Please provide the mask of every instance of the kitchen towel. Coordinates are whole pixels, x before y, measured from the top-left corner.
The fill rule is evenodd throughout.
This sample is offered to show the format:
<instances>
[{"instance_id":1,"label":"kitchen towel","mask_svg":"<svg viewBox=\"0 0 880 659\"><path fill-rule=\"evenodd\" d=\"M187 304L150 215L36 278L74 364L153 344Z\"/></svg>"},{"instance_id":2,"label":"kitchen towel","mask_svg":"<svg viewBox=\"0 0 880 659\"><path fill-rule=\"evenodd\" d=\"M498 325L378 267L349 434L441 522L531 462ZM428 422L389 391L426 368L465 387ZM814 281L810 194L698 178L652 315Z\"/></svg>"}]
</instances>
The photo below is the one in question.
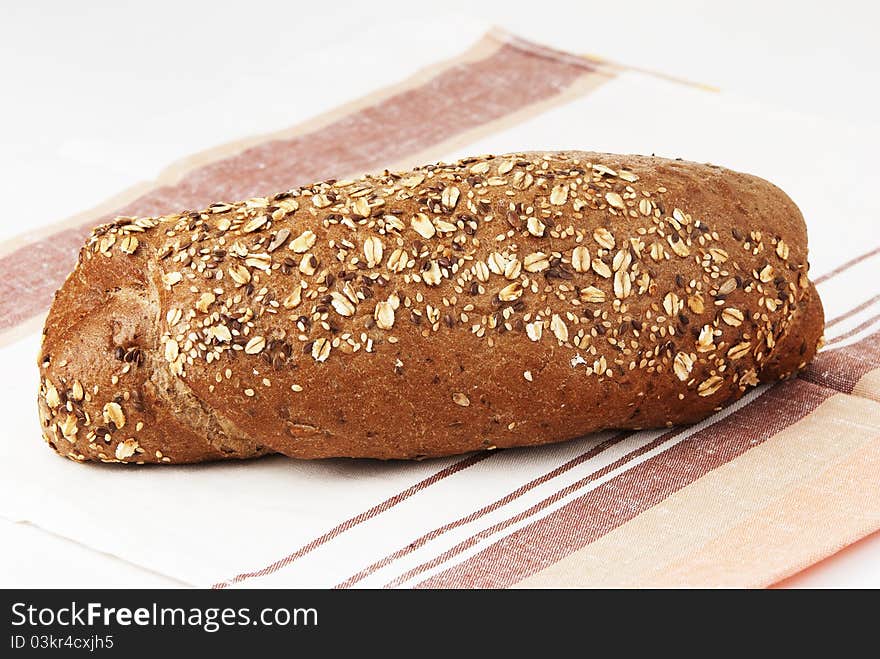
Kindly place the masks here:
<instances>
[{"instance_id":1,"label":"kitchen towel","mask_svg":"<svg viewBox=\"0 0 880 659\"><path fill-rule=\"evenodd\" d=\"M37 526L188 584L201 586L438 587L667 586L768 586L880 528L880 243L872 228L880 203L871 193L873 158L880 136L874 127L838 125L654 73L555 50L494 29L471 45L449 40L442 58L414 42L411 57L393 60L382 74L398 81L312 118L291 115L292 128L227 144L172 165L156 181L124 191L99 208L0 242L0 351L5 375L0 402L6 431L0 449L0 517ZM36 410L38 337L53 291L62 283L91 227L116 215L153 215L274 192L309 182L475 154L553 148L645 153L717 163L766 177L784 188L803 209L810 230L811 272L827 309L826 347L799 378L759 389L696 426L637 432L606 432L551 446L490 452L414 463L341 460L301 462L275 456L249 462L163 467L80 465L58 458L40 439Z\"/></svg>"}]
</instances>

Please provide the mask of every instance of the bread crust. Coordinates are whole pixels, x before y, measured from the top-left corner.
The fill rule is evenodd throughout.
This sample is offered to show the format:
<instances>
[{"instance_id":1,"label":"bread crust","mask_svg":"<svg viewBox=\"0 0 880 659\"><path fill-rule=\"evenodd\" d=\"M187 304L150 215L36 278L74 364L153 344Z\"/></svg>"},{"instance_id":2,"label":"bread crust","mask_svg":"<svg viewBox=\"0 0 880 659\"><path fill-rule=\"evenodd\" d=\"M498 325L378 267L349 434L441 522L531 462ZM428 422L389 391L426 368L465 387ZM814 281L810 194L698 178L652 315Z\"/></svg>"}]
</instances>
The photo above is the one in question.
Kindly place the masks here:
<instances>
[{"instance_id":1,"label":"bread crust","mask_svg":"<svg viewBox=\"0 0 880 659\"><path fill-rule=\"evenodd\" d=\"M693 423L739 398L752 385L791 376L814 357L824 324L821 302L808 277L806 228L797 206L777 187L756 177L715 166L640 156L568 151L488 156L347 181L324 182L269 197L158 218L123 218L97 228L80 253L78 265L57 294L47 319L41 352L39 410L44 438L58 453L76 460L175 463L254 457L275 451L297 458L347 457L416 458L560 441L607 428L644 428Z\"/></svg>"}]
</instances>

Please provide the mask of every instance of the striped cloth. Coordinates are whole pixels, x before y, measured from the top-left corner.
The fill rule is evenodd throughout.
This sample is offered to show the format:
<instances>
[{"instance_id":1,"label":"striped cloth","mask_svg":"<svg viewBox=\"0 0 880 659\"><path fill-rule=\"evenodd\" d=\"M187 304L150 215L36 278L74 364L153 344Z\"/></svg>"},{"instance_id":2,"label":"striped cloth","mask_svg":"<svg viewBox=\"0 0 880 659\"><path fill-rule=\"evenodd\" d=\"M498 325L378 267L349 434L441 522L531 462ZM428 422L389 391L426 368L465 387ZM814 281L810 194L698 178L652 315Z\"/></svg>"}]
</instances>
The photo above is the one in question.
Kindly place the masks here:
<instances>
[{"instance_id":1,"label":"striped cloth","mask_svg":"<svg viewBox=\"0 0 880 659\"><path fill-rule=\"evenodd\" d=\"M426 65L414 74L399 63L401 81L286 130L222 146L171 167L157 181L128 190L97 209L0 244L0 353L6 371L21 375L3 385L1 408L10 433L0 447L0 517L22 520L186 583L205 586L440 587L669 586L768 586L880 528L880 243L872 229L879 203L870 197L872 164L880 134L826 124L812 117L760 107L750 101L670 78L557 51L494 30L463 51L436 63L412 42L413 61ZM52 294L71 268L89 227L116 214L157 214L268 193L309 182L471 154L547 148L568 148L649 153L716 162L770 178L789 192L808 216L814 277L827 310L826 348L798 379L760 388L697 426L638 432L605 432L557 445L411 463L334 460L310 463L272 457L257 461L160 468L78 465L56 458L40 441L35 405L38 334Z\"/></svg>"}]
</instances>

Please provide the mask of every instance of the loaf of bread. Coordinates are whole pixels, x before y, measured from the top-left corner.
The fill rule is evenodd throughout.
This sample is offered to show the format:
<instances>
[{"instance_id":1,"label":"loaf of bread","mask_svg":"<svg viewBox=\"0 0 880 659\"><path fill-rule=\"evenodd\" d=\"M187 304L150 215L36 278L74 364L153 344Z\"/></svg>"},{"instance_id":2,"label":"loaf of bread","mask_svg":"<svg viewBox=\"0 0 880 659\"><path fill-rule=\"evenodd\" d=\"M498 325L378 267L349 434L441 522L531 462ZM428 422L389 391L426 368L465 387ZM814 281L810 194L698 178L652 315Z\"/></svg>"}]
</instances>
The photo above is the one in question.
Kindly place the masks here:
<instances>
[{"instance_id":1,"label":"loaf of bread","mask_svg":"<svg viewBox=\"0 0 880 659\"><path fill-rule=\"evenodd\" d=\"M807 274L807 237L801 213L785 193L762 179L713 166L655 158L571 151L486 156L345 181L327 181L270 196L157 218L122 218L97 228L82 250L76 268L56 295L46 322L40 358L39 411L44 439L59 453L77 461L182 463L280 453L293 457L424 458L480 450L555 442L610 428L651 428L696 422L737 399L752 386L792 375L812 358L821 340L824 311Z\"/></svg>"}]
</instances>

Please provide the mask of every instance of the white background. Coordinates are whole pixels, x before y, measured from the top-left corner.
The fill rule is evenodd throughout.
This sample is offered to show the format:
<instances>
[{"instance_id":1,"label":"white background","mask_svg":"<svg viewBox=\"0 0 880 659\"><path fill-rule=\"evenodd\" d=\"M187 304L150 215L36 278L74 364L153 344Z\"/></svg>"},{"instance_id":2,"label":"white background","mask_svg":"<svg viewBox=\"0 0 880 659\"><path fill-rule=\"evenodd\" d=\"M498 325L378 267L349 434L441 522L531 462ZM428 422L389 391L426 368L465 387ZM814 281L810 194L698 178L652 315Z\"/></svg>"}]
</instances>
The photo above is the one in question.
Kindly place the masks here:
<instances>
[{"instance_id":1,"label":"white background","mask_svg":"<svg viewBox=\"0 0 880 659\"><path fill-rule=\"evenodd\" d=\"M267 104L265 91L277 85L300 85L303 53L310 53L313 68L337 56L333 47L356 33L389 43L404 29L429 34L452 23L467 31L492 23L531 39L574 52L590 54L708 84L772 105L810 113L852 125L876 125L880 116L880 51L875 30L880 14L875 3L857 1L777 3L743 0L733 3L651 1L545 3L486 0L465 2L272 2L252 0L246 3L161 1L141 2L4 2L0 8L0 192L3 198L32 199L13 215L0 215L0 240L36 225L60 219L96 204L129 185L155 176L162 167L186 154L239 137L289 126L290 108ZM0 558L12 583L174 585L169 579L28 526L0 520ZM876 534L786 582L792 586L880 586L880 535ZM323 86L319 94L302 87L296 115L309 116L374 88L383 63L365 53L362 60L351 63L351 76Z\"/></svg>"}]
</instances>

